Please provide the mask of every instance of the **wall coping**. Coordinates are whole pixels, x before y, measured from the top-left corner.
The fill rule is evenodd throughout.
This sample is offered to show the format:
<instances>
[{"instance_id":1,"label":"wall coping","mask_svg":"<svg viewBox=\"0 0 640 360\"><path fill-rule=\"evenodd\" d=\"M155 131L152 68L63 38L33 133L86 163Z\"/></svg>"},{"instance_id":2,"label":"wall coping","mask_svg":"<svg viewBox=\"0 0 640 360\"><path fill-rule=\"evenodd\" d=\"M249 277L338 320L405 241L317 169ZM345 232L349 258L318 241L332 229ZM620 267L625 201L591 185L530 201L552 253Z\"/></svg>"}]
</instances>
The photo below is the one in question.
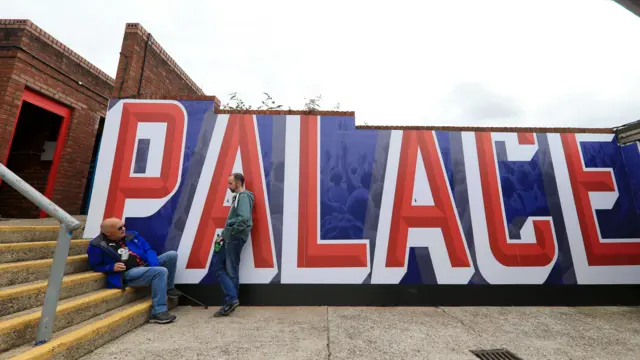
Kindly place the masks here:
<instances>
[{"instance_id":1,"label":"wall coping","mask_svg":"<svg viewBox=\"0 0 640 360\"><path fill-rule=\"evenodd\" d=\"M611 134L615 132L610 128L590 128L568 127L485 127L463 126L405 126L393 125L389 126L379 125L356 125L356 129L367 130L428 130L445 131L468 132L507 132L511 133L515 132L538 133L602 133Z\"/></svg>"},{"instance_id":2,"label":"wall coping","mask_svg":"<svg viewBox=\"0 0 640 360\"><path fill-rule=\"evenodd\" d=\"M507 132L512 133L516 132L537 133L594 133L613 134L614 130L610 128L591 128L569 127L485 127L463 126L428 126L374 125L355 125L356 129L363 130L426 130L445 131L468 132ZM245 110L219 109L220 101L216 96L196 95L146 95L142 94L138 96L124 97L119 99L128 99L132 98L139 99L172 100L212 100L216 103L215 114L236 114L259 115L304 115L327 116L350 116L355 117L355 111L330 111L286 110Z\"/></svg>"},{"instance_id":3,"label":"wall coping","mask_svg":"<svg viewBox=\"0 0 640 360\"><path fill-rule=\"evenodd\" d=\"M180 100L188 101L192 100L209 101L213 101L216 108L220 105L220 100L216 96L210 95L187 95L175 94L171 95L155 94L145 94L143 93L139 95L135 95L119 97L112 98L112 100L128 99L151 100L169 100L182 101Z\"/></svg>"},{"instance_id":4,"label":"wall coping","mask_svg":"<svg viewBox=\"0 0 640 360\"><path fill-rule=\"evenodd\" d=\"M355 112L351 111L320 111L298 110L244 110L222 109L215 109L216 114L241 114L264 115L302 115L337 116L355 116Z\"/></svg>"}]
</instances>

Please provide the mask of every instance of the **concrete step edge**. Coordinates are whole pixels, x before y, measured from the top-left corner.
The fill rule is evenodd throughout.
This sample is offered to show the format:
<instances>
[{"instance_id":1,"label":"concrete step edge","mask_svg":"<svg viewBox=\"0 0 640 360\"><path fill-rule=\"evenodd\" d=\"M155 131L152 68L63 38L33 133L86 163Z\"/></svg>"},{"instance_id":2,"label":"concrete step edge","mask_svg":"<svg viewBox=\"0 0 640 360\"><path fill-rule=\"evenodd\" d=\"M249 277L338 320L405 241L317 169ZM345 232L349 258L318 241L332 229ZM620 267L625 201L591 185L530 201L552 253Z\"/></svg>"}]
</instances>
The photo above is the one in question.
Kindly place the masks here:
<instances>
[{"instance_id":1,"label":"concrete step edge","mask_svg":"<svg viewBox=\"0 0 640 360\"><path fill-rule=\"evenodd\" d=\"M34 260L10 263L4 264L0 264L0 274L5 275L0 278L0 287L12 286L31 282L39 280L43 280L48 279L52 264L53 259L42 259L38 260ZM68 274L84 272L89 270L88 258L86 254L67 257L65 267L65 275Z\"/></svg>"},{"instance_id":2,"label":"concrete step edge","mask_svg":"<svg viewBox=\"0 0 640 360\"><path fill-rule=\"evenodd\" d=\"M55 333L50 341L37 347L30 347L23 352L21 348L6 353L16 356L6 357L0 354L0 359L24 360L57 358L72 359L77 359L85 355L147 322L151 308L151 300L147 298L133 302L104 314L95 317L77 325L77 328L70 332L62 331Z\"/></svg>"},{"instance_id":3,"label":"concrete step edge","mask_svg":"<svg viewBox=\"0 0 640 360\"><path fill-rule=\"evenodd\" d=\"M0 251L5 251L29 249L34 249L42 247L50 247L55 248L57 241L39 241L35 242L9 243L4 243L0 244ZM90 241L89 239L75 239L71 241L71 246L88 245Z\"/></svg>"},{"instance_id":4,"label":"concrete step edge","mask_svg":"<svg viewBox=\"0 0 640 360\"><path fill-rule=\"evenodd\" d=\"M54 218L50 217L44 218L2 218L0 221L0 225L5 226L48 226L46 225L59 226L59 221ZM84 225L87 219L87 215L72 215L72 217Z\"/></svg>"},{"instance_id":5,"label":"concrete step edge","mask_svg":"<svg viewBox=\"0 0 640 360\"><path fill-rule=\"evenodd\" d=\"M0 225L0 232L15 232L36 231L36 232L43 231L59 231L60 227L59 225Z\"/></svg>"},{"instance_id":6,"label":"concrete step edge","mask_svg":"<svg viewBox=\"0 0 640 360\"><path fill-rule=\"evenodd\" d=\"M47 288L48 280L39 280L37 281L0 288L0 316L4 316L32 308L42 306ZM60 295L60 300L66 299L97 290L104 287L106 276L101 273L89 271L75 274L67 275L63 277Z\"/></svg>"},{"instance_id":7,"label":"concrete step edge","mask_svg":"<svg viewBox=\"0 0 640 360\"><path fill-rule=\"evenodd\" d=\"M72 312L77 309L93 305L100 302L106 301L110 299L124 295L124 293L130 293L136 290L133 288L128 288L124 292L119 289L102 289L89 293L81 295L68 299L64 302L58 304L56 311L56 318L64 314ZM29 323L38 322L41 315L41 311L42 307L38 307L27 313L17 316L10 315L0 318L0 337L4 334L6 334Z\"/></svg>"},{"instance_id":8,"label":"concrete step edge","mask_svg":"<svg viewBox=\"0 0 640 360\"><path fill-rule=\"evenodd\" d=\"M0 264L0 273L7 271L16 271L22 269L30 269L36 267L49 267L52 265L53 259L40 259L38 260L33 260L2 264ZM69 256L66 262L68 263L82 261L88 261L88 255L76 255L74 256Z\"/></svg>"},{"instance_id":9,"label":"concrete step edge","mask_svg":"<svg viewBox=\"0 0 640 360\"><path fill-rule=\"evenodd\" d=\"M125 291L118 289L103 289L61 301L56 310L56 317L54 323L54 331L58 331L89 319L98 315L139 299L149 293L132 288L129 288ZM41 315L42 307L37 308L32 309L0 318L0 351L6 351L34 340Z\"/></svg>"},{"instance_id":10,"label":"concrete step edge","mask_svg":"<svg viewBox=\"0 0 640 360\"><path fill-rule=\"evenodd\" d=\"M53 257L57 241L43 241L41 242L5 243L0 244L0 264L36 260L43 260ZM70 244L69 255L74 256L85 253L90 240L82 239L72 240Z\"/></svg>"},{"instance_id":11,"label":"concrete step edge","mask_svg":"<svg viewBox=\"0 0 640 360\"><path fill-rule=\"evenodd\" d=\"M0 288L0 301L11 298L25 295L31 293L42 291L46 291L48 280L39 280L37 281ZM63 277L62 287L74 285L81 282L102 278L106 278L103 273L90 271L67 275Z\"/></svg>"},{"instance_id":12,"label":"concrete step edge","mask_svg":"<svg viewBox=\"0 0 640 360\"><path fill-rule=\"evenodd\" d=\"M0 243L4 244L11 243L39 242L44 241L56 241L60 229L60 225L38 225L34 226L30 225L5 225L0 222ZM84 225L80 228L73 231L73 239L81 239L84 231Z\"/></svg>"}]
</instances>

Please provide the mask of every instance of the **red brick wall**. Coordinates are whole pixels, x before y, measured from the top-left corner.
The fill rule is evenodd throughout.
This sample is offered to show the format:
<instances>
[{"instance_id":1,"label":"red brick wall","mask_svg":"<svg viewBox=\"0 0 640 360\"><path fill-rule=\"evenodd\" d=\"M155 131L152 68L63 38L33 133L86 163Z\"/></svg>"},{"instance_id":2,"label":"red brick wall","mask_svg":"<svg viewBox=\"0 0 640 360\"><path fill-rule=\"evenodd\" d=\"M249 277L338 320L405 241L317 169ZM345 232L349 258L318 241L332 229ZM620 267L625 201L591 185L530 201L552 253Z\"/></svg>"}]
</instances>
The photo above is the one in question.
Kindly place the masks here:
<instances>
[{"instance_id":1,"label":"red brick wall","mask_svg":"<svg viewBox=\"0 0 640 360\"><path fill-rule=\"evenodd\" d=\"M12 78L13 70L17 61L16 57L19 50L8 46L16 44L20 44L24 30L19 28L6 28L0 28L0 162L4 163L9 150L8 145L12 137L19 104L24 88L24 84ZM4 21L0 20L0 26L2 26Z\"/></svg>"},{"instance_id":2,"label":"red brick wall","mask_svg":"<svg viewBox=\"0 0 640 360\"><path fill-rule=\"evenodd\" d=\"M99 118L105 115L109 98L113 87L113 79L31 22L27 20L0 20L0 161L5 162L9 151L8 142L13 133L19 105L23 90L27 87L71 108L71 118L56 179L52 200L68 212L78 214L81 204ZM2 215L2 204L0 204L0 215Z\"/></svg>"},{"instance_id":3,"label":"red brick wall","mask_svg":"<svg viewBox=\"0 0 640 360\"><path fill-rule=\"evenodd\" d=\"M111 94L113 98L143 97L148 94L158 97L169 97L185 95L204 95L204 93L185 72L169 55L155 39L140 24L130 23L126 25L114 87ZM142 86L139 85L142 78Z\"/></svg>"},{"instance_id":4,"label":"red brick wall","mask_svg":"<svg viewBox=\"0 0 640 360\"><path fill-rule=\"evenodd\" d=\"M5 163L10 150L9 142L13 135L22 94L25 88L29 88L71 108L71 119L56 179L52 200L72 214L79 213L100 115L105 116L109 98L148 97L203 96L203 92L145 29L138 24L126 24L116 81L28 20L0 20L0 161ZM33 215L26 203L22 205L12 204L12 216L16 216L14 212L16 208L23 208L25 215ZM3 204L0 204L0 215L3 215ZM9 206L5 200L5 207Z\"/></svg>"}]
</instances>

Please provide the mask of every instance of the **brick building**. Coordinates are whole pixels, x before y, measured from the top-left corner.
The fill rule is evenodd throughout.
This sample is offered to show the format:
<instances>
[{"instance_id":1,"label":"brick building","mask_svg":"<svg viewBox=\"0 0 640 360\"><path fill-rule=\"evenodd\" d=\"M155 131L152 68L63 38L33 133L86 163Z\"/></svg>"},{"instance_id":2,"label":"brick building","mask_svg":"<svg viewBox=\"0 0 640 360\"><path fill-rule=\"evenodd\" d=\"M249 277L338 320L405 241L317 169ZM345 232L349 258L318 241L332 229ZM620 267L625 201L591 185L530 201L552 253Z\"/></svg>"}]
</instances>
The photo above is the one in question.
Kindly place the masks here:
<instances>
[{"instance_id":1,"label":"brick building","mask_svg":"<svg viewBox=\"0 0 640 360\"><path fill-rule=\"evenodd\" d=\"M186 73L168 54L153 37L150 33L137 23L127 23L125 29L116 78L115 85L111 94L111 98L152 97L200 96L206 95Z\"/></svg>"},{"instance_id":2,"label":"brick building","mask_svg":"<svg viewBox=\"0 0 640 360\"><path fill-rule=\"evenodd\" d=\"M116 79L114 79L28 20L0 20L0 161L22 178L71 214L86 213L96 157L109 98L180 96L203 96L203 92L176 63L152 36L138 24L126 24ZM45 216L36 207L5 183L0 183L0 217L32 217Z\"/></svg>"},{"instance_id":3,"label":"brick building","mask_svg":"<svg viewBox=\"0 0 640 360\"><path fill-rule=\"evenodd\" d=\"M84 214L87 210L95 163L109 100L119 98L205 98L217 101L215 97L206 95L140 23L126 23L116 76L114 79L28 20L0 20L0 161L71 214ZM44 215L31 203L0 180L0 217L35 217ZM640 14L640 0L616 0L620 4L636 14Z\"/></svg>"}]
</instances>

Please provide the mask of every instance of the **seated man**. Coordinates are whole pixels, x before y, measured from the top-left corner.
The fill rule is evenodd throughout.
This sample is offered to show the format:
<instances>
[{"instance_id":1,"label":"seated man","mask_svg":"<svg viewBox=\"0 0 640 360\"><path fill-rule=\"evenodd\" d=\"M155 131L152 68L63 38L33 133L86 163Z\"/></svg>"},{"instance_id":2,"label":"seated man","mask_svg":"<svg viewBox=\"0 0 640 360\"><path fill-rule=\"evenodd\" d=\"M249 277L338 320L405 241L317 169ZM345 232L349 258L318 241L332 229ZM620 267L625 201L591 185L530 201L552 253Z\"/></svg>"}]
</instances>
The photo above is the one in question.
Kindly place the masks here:
<instances>
[{"instance_id":1,"label":"seated man","mask_svg":"<svg viewBox=\"0 0 640 360\"><path fill-rule=\"evenodd\" d=\"M167 303L167 296L171 298L177 298L182 295L174 286L174 281L178 254L174 251L169 251L159 256L141 236L135 232L126 233L124 221L116 218L105 219L101 225L101 234L91 241L87 250L90 268L95 271L105 273L107 277L107 287L124 289L128 286L134 287L151 285L152 297L152 310L149 322L164 324L173 322L177 317L168 312Z\"/></svg>"}]
</instances>

